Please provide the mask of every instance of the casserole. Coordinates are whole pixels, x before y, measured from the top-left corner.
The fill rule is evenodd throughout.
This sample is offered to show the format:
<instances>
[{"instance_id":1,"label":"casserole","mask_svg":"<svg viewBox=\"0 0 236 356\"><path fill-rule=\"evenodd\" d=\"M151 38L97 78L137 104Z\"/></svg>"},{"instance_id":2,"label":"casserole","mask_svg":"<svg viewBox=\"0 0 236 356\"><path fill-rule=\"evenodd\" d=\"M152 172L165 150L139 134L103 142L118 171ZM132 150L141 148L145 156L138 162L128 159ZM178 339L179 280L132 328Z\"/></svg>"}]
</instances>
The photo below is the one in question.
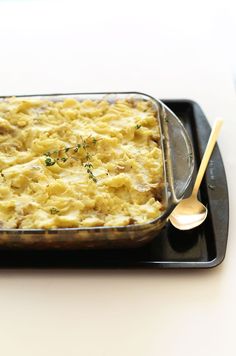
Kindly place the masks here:
<instances>
[{"instance_id":1,"label":"casserole","mask_svg":"<svg viewBox=\"0 0 236 356\"><path fill-rule=\"evenodd\" d=\"M148 222L132 224L128 222L123 226L92 226L52 228L38 228L34 229L30 228L2 228L0 231L0 246L6 248L20 247L37 248L99 248L122 247L131 247L138 246L152 239L165 224L168 217L175 206L182 197L187 188L191 178L194 164L192 147L190 141L186 132L182 125L175 115L162 103L147 95L139 93L97 93L93 94L82 94L50 95L19 97L17 99L24 101L30 102L30 100L49 100L53 102L61 102L64 100L75 100L83 103L86 100L92 102L105 100L110 103L116 103L117 101L131 100L136 103L142 102L150 103L155 111L160 130L160 144L162 153L164 185L162 195L162 202L164 209L157 217ZM50 165L55 163L55 155L52 159L50 153L46 158L45 162ZM90 178L96 182L96 178L88 168Z\"/></svg>"}]
</instances>

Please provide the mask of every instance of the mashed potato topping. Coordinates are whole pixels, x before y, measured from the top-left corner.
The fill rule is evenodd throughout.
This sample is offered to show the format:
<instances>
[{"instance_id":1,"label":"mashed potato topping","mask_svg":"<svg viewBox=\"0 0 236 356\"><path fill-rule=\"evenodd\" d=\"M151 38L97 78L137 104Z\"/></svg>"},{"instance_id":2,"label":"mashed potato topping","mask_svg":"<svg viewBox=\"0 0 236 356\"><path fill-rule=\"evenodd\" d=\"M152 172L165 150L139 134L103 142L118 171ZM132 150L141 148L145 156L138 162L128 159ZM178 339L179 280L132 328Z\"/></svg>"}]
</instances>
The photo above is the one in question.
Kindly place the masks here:
<instances>
[{"instance_id":1,"label":"mashed potato topping","mask_svg":"<svg viewBox=\"0 0 236 356\"><path fill-rule=\"evenodd\" d=\"M118 100L114 102L90 100L78 101L72 98L59 101L8 98L0 101L0 228L44 229L71 227L118 226L145 223L159 216L163 209L161 198L163 179L163 167L159 128L157 120L157 114L151 102L142 100Z\"/></svg>"}]
</instances>

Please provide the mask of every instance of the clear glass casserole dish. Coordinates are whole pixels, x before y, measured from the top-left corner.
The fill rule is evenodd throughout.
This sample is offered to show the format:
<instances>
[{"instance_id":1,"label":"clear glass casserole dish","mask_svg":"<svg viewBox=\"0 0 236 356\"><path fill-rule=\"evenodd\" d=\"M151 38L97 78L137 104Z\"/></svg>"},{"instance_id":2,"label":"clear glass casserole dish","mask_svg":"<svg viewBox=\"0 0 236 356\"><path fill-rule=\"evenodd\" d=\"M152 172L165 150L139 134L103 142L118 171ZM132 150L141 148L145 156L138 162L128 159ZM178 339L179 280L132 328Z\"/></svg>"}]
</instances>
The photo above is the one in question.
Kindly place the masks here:
<instances>
[{"instance_id":1,"label":"clear glass casserole dish","mask_svg":"<svg viewBox=\"0 0 236 356\"><path fill-rule=\"evenodd\" d=\"M59 249L120 248L137 247L142 245L154 238L166 223L170 214L174 208L183 197L191 180L194 166L194 161L192 145L185 129L180 121L173 112L160 101L146 94L130 92L116 93L93 93L71 94L63 94L24 96L16 97L23 100L44 99L55 101L59 101L69 98L73 98L79 101L87 100L106 100L112 103L118 99L127 100L127 99L138 100L142 100L151 102L157 113L157 120L160 128L161 136L161 145L163 157L164 169L164 178L163 201L165 209L159 217L147 223L122 226L106 226L79 228L36 229L6 229L0 228L0 248L3 249L27 248L32 249L48 249L55 248Z\"/></svg>"}]
</instances>

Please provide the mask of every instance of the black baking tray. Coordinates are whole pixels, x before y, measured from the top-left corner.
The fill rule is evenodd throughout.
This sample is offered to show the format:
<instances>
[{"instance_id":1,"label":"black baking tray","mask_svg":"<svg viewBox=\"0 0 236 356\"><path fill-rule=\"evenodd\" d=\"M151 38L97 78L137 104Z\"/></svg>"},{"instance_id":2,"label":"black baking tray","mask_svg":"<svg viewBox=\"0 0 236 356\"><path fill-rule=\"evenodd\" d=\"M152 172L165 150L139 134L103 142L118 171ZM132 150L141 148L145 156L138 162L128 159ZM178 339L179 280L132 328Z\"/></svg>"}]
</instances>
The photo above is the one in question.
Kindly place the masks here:
<instances>
[{"instance_id":1,"label":"black baking tray","mask_svg":"<svg viewBox=\"0 0 236 356\"><path fill-rule=\"evenodd\" d=\"M217 266L222 262L225 256L227 243L229 216L228 189L224 167L218 144L214 150L201 186L199 195L201 200L208 208L209 213L207 218L201 226L189 231L180 231L176 229L169 223L153 241L142 247L134 249L118 250L42 251L12 251L0 250L0 267L11 268L19 267L24 268L208 268ZM195 154L196 163L194 175L195 176L210 133L210 126L203 112L198 104L190 100L163 100L168 107L178 116L186 128L193 143Z\"/></svg>"}]
</instances>

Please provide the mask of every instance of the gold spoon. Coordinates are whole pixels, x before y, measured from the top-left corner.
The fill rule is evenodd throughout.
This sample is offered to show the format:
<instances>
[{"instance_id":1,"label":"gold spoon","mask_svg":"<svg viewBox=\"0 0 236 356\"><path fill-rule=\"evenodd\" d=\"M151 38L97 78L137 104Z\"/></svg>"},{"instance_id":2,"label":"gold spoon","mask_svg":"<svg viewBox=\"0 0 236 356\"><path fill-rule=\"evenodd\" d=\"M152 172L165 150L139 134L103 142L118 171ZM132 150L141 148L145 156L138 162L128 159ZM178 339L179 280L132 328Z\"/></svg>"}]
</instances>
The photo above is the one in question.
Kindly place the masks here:
<instances>
[{"instance_id":1,"label":"gold spoon","mask_svg":"<svg viewBox=\"0 0 236 356\"><path fill-rule=\"evenodd\" d=\"M206 149L203 157L201 163L196 179L191 196L181 201L172 212L169 218L172 224L178 229L183 230L187 230L192 229L198 226L203 223L207 216L208 212L207 208L198 200L197 196L199 188L210 158L219 134L221 127L223 123L223 120L217 120L215 123L208 141Z\"/></svg>"}]
</instances>

